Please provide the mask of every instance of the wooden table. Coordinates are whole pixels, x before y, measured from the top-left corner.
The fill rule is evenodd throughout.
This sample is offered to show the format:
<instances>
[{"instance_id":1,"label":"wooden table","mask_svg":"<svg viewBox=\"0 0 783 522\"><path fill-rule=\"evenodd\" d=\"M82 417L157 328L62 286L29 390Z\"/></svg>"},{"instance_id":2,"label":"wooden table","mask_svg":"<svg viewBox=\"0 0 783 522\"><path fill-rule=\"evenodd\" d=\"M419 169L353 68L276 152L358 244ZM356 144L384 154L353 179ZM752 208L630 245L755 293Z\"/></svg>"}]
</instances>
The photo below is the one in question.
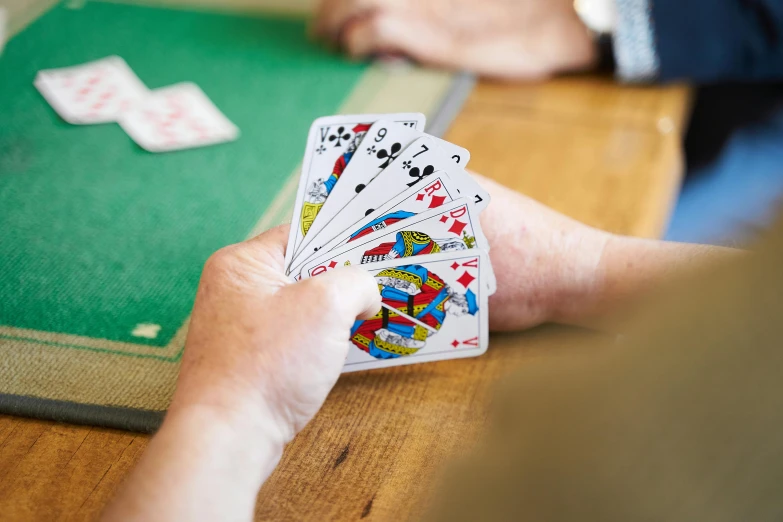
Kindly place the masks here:
<instances>
[{"instance_id":1,"label":"wooden table","mask_svg":"<svg viewBox=\"0 0 783 522\"><path fill-rule=\"evenodd\" d=\"M432 363L342 376L318 417L288 446L280 466L260 492L256 516L257 520L403 520L419 518L445 461L468 450L483 430L492 386L510 370L531 358L545 357L583 333L559 327L544 327L522 334L493 336L489 352L480 358ZM574 77L533 85L479 84L446 137L472 150L472 168L589 224L619 233L648 237L661 235L678 190L682 168L680 144L689 104L689 90L684 87L651 88L621 87L604 78ZM0 512L5 520L94 520L146 447L148 436L110 430L0 416Z\"/></svg>"}]
</instances>

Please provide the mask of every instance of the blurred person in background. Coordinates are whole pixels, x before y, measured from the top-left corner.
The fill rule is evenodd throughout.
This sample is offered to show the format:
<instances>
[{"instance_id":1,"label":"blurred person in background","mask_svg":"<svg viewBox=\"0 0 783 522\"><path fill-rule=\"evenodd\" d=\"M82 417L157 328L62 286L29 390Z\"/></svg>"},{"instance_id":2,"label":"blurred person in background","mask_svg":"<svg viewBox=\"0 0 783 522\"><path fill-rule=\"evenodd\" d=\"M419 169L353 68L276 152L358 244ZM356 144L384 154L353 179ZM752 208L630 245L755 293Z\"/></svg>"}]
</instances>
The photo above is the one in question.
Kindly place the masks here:
<instances>
[{"instance_id":1,"label":"blurred person in background","mask_svg":"<svg viewBox=\"0 0 783 522\"><path fill-rule=\"evenodd\" d=\"M387 54L402 54L424 64L469 71L491 78L520 81L541 79L557 74L613 67L619 81L652 83L684 80L701 86L685 141L687 177L666 238L671 240L733 245L770 224L783 192L783 84L783 48L783 3L779 0L364 0L320 0L313 29L315 34L358 58Z\"/></svg>"}]
</instances>

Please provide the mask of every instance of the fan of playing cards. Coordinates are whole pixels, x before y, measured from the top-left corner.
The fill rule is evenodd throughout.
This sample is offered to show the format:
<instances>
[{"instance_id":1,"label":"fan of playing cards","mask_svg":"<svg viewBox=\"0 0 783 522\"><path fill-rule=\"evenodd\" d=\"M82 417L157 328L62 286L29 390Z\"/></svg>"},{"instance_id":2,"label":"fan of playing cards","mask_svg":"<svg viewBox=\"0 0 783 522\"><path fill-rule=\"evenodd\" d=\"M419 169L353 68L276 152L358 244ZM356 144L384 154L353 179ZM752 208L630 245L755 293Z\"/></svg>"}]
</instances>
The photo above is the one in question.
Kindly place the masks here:
<instances>
[{"instance_id":1,"label":"fan of playing cards","mask_svg":"<svg viewBox=\"0 0 783 522\"><path fill-rule=\"evenodd\" d=\"M382 308L374 318L356 321L351 332L351 348L343 371L349 371L479 355L486 350L488 342L488 296L495 292L495 279L488 255L489 246L481 230L478 215L489 203L489 195L463 170L469 159L468 150L421 132L426 119L419 113L320 117L310 126L286 255L287 274L295 279L310 278L345 265L357 265L373 274L381 290Z\"/></svg>"}]
</instances>

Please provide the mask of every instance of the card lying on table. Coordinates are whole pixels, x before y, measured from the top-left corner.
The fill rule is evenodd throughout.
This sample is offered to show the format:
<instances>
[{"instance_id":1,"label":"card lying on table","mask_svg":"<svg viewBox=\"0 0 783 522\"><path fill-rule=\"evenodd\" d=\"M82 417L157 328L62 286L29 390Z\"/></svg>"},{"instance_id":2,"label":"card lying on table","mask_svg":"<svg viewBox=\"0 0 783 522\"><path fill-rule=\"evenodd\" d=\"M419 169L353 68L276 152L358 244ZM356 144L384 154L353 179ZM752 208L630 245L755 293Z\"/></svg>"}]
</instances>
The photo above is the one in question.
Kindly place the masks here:
<instances>
[{"instance_id":1,"label":"card lying on table","mask_svg":"<svg viewBox=\"0 0 783 522\"><path fill-rule=\"evenodd\" d=\"M359 266L376 277L384 306L374 318L356 322L351 332L351 349L343 371L351 371L479 355L487 349L488 335L487 300L497 287L488 254L489 245L481 229L479 214L489 203L489 196L464 169L470 157L468 150L423 133L424 117L420 114L403 113L324 117L315 121L309 132L285 260L287 274L295 280L310 278L349 265Z\"/></svg>"},{"instance_id":2,"label":"card lying on table","mask_svg":"<svg viewBox=\"0 0 783 522\"><path fill-rule=\"evenodd\" d=\"M198 86L189 82L180 83L151 91L147 88L123 59L118 56L109 57L75 66L39 71L33 84L53 109L68 123L81 125L117 122L138 145L150 152L165 152L216 144L236 140L240 131L212 102Z\"/></svg>"},{"instance_id":3,"label":"card lying on table","mask_svg":"<svg viewBox=\"0 0 783 522\"><path fill-rule=\"evenodd\" d=\"M63 119L72 124L91 124L117 121L120 116L132 108L134 104L146 97L149 91L123 59L117 56L112 56L77 66L39 71L34 82L36 88Z\"/></svg>"},{"instance_id":4,"label":"card lying on table","mask_svg":"<svg viewBox=\"0 0 783 522\"><path fill-rule=\"evenodd\" d=\"M143 148L151 152L171 151L235 140L239 134L238 128L224 116L197 85L189 82L184 82L153 91L144 99L120 116L119 124L132 139Z\"/></svg>"}]
</instances>

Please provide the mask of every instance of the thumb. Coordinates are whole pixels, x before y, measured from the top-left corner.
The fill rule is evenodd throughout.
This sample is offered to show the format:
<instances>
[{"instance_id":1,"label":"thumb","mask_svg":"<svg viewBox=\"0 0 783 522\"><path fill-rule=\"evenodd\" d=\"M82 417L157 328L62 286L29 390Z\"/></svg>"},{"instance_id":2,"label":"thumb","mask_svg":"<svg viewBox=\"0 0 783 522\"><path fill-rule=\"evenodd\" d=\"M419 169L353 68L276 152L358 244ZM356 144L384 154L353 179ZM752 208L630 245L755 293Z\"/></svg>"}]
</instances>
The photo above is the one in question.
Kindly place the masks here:
<instances>
[{"instance_id":1,"label":"thumb","mask_svg":"<svg viewBox=\"0 0 783 522\"><path fill-rule=\"evenodd\" d=\"M338 268L294 284L291 290L302 293L302 298L311 299L315 296L340 317L345 317L353 321L358 317L365 319L374 316L380 308L381 300L377 282L369 273L357 267L349 266Z\"/></svg>"}]
</instances>

